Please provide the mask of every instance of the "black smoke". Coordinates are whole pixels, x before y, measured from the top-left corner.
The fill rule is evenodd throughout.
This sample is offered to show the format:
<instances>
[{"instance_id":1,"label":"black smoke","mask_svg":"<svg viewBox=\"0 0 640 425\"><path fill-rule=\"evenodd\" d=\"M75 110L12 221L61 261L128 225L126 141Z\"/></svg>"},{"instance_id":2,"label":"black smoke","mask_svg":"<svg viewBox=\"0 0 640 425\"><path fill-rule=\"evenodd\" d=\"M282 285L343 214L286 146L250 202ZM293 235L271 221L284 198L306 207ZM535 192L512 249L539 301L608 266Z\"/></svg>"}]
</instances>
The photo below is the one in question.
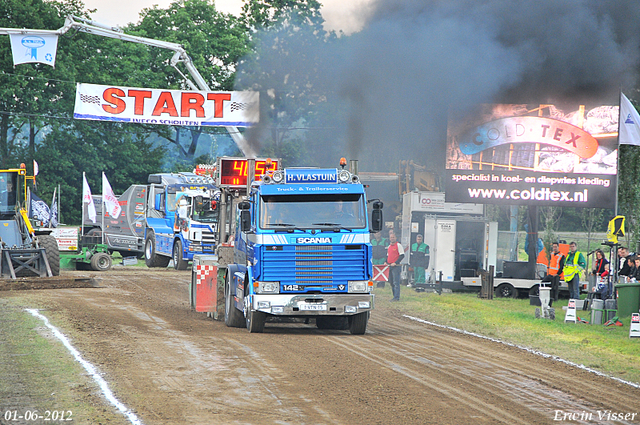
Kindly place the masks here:
<instances>
[{"instance_id":1,"label":"black smoke","mask_svg":"<svg viewBox=\"0 0 640 425\"><path fill-rule=\"evenodd\" d=\"M320 139L332 137L332 141L310 142L311 155L318 158L334 155L342 149L351 158L361 159L360 169L370 171L395 171L399 160L410 159L436 169L443 168L447 118L464 116L465 112L482 103L544 103L576 105L617 104L619 89L628 92L636 88L639 63L640 35L640 1L632 0L377 0L366 11L368 17L362 31L329 42L311 43L307 38L296 47L302 50L279 57L277 48L268 60L269 71L277 90L287 91L284 75L313 75L311 84L326 91L328 102L334 112L320 124L331 130L317 135ZM282 102L280 114L287 114L287 102ZM262 37L273 42L272 33L264 33ZM269 83L263 80L259 89L264 90ZM241 77L244 87L251 81Z\"/></svg>"}]
</instances>

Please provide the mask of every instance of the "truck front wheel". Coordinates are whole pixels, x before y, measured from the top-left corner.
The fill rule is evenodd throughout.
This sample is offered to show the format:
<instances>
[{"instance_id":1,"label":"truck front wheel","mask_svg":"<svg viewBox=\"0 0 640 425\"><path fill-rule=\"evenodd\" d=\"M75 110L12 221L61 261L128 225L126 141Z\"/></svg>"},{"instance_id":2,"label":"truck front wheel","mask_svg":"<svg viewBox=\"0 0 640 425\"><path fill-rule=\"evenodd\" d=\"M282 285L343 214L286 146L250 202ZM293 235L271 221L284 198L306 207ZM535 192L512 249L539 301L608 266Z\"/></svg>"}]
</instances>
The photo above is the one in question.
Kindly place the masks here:
<instances>
[{"instance_id":1,"label":"truck front wheel","mask_svg":"<svg viewBox=\"0 0 640 425\"><path fill-rule=\"evenodd\" d=\"M233 295L231 292L231 283L228 274L225 283L225 322L226 326L231 327L243 327L244 324L242 314L235 306L235 304L233 301Z\"/></svg>"},{"instance_id":2,"label":"truck front wheel","mask_svg":"<svg viewBox=\"0 0 640 425\"><path fill-rule=\"evenodd\" d=\"M361 335L365 333L368 322L369 312L362 312L349 317L349 329L351 334L356 335Z\"/></svg>"},{"instance_id":3,"label":"truck front wheel","mask_svg":"<svg viewBox=\"0 0 640 425\"><path fill-rule=\"evenodd\" d=\"M188 266L188 261L183 259L183 247L181 239L177 239L174 243L173 250L173 254L174 268L177 270L186 270Z\"/></svg>"},{"instance_id":4,"label":"truck front wheel","mask_svg":"<svg viewBox=\"0 0 640 425\"><path fill-rule=\"evenodd\" d=\"M167 257L159 256L156 252L156 244L155 235L153 232L149 232L146 238L145 245L145 262L148 267L166 267L171 259Z\"/></svg>"},{"instance_id":5,"label":"truck front wheel","mask_svg":"<svg viewBox=\"0 0 640 425\"><path fill-rule=\"evenodd\" d=\"M250 333L261 333L263 332L266 319L266 313L258 311L253 311L249 307L245 317L246 322L246 326Z\"/></svg>"}]
</instances>

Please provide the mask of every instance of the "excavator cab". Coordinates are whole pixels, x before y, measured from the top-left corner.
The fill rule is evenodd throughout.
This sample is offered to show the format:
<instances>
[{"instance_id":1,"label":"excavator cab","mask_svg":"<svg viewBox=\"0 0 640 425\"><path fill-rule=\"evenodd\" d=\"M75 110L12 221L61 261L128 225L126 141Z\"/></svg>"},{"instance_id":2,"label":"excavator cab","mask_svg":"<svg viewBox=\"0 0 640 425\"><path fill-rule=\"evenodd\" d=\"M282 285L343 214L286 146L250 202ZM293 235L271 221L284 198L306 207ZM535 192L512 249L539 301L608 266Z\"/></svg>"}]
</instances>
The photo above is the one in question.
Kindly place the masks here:
<instances>
[{"instance_id":1,"label":"excavator cab","mask_svg":"<svg viewBox=\"0 0 640 425\"><path fill-rule=\"evenodd\" d=\"M26 190L27 180L34 178L27 176L26 167L22 163L19 169L0 169L0 278L13 278L27 276L55 276L59 274L59 252L57 243L54 237L50 235L50 231L35 231L28 218L26 208L27 195Z\"/></svg>"}]
</instances>

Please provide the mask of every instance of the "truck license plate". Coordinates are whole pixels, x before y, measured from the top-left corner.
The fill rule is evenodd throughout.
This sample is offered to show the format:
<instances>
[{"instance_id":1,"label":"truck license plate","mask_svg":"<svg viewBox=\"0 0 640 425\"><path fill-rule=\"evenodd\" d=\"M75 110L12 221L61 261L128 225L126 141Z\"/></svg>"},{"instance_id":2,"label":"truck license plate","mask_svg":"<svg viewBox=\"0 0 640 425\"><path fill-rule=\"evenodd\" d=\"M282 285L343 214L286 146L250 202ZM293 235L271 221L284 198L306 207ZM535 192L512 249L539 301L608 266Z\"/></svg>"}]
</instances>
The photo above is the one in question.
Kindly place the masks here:
<instances>
[{"instance_id":1,"label":"truck license plate","mask_svg":"<svg viewBox=\"0 0 640 425\"><path fill-rule=\"evenodd\" d=\"M300 310L307 311L325 311L327 310L327 306L323 304L302 304L299 306Z\"/></svg>"}]
</instances>

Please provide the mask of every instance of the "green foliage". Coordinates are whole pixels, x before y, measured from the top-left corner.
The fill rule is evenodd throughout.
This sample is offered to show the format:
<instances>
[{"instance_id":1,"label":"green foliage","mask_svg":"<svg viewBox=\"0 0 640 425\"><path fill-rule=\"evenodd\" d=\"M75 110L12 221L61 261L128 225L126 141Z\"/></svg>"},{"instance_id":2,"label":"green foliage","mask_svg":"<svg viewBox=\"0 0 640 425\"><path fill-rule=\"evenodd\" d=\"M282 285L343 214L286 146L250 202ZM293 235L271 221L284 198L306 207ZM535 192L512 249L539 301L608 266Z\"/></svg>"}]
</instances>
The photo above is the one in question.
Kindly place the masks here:
<instances>
[{"instance_id":1,"label":"green foliage","mask_svg":"<svg viewBox=\"0 0 640 425\"><path fill-rule=\"evenodd\" d=\"M340 114L334 108L341 103L334 100L335 88L327 83L326 72L337 59L330 54L338 41L334 33L327 33L323 27L323 19L319 11L320 5L317 1L286 0L254 1L244 3L243 18L252 31L252 51L239 62L236 88L260 90L261 120L260 126L251 133L252 139L266 152L272 152L298 145L307 147L308 151L317 152L321 157L307 158L303 164L291 163L287 165L309 165L309 160L327 163L336 161L335 157L346 156L346 152L334 153L337 146L332 129L327 129L327 116ZM303 152L289 156L303 158Z\"/></svg>"},{"instance_id":2,"label":"green foliage","mask_svg":"<svg viewBox=\"0 0 640 425\"><path fill-rule=\"evenodd\" d=\"M618 174L619 178L618 201L618 213L625 216L625 220L626 234L625 238L626 242L633 250L640 239L640 186L638 183L640 180L640 147L631 145L620 145L619 156L619 170Z\"/></svg>"}]
</instances>

